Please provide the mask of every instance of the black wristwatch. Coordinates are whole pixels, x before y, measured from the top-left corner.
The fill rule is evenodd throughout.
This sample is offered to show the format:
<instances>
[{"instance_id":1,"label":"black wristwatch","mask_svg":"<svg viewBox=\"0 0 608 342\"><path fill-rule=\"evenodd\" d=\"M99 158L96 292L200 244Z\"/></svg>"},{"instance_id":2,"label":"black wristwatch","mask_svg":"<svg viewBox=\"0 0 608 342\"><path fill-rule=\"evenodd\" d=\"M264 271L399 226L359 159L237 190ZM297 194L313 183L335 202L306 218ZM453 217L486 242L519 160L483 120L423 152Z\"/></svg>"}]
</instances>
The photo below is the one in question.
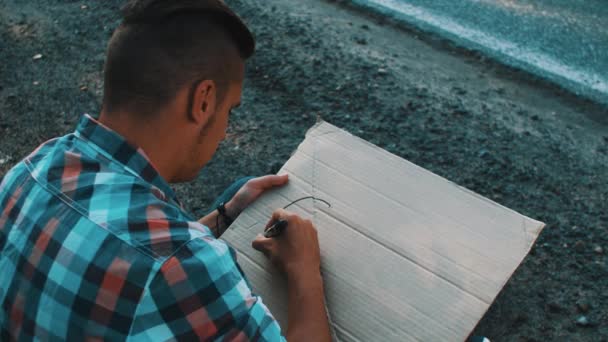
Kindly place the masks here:
<instances>
[{"instance_id":1,"label":"black wristwatch","mask_svg":"<svg viewBox=\"0 0 608 342\"><path fill-rule=\"evenodd\" d=\"M218 211L220 216L222 217L226 227L230 226L233 223L234 219L232 219L226 212L225 202L221 202L217 208Z\"/></svg>"}]
</instances>

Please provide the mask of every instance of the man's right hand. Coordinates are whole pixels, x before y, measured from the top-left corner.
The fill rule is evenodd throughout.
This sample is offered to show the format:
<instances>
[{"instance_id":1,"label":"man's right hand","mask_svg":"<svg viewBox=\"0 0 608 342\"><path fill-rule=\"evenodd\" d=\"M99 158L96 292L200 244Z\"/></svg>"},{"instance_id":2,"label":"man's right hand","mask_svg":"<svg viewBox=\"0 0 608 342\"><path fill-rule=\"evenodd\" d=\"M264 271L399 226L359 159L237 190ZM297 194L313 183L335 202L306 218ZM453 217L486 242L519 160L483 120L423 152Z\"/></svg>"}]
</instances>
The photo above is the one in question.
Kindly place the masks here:
<instances>
[{"instance_id":1,"label":"man's right hand","mask_svg":"<svg viewBox=\"0 0 608 342\"><path fill-rule=\"evenodd\" d=\"M276 265L286 273L288 282L288 321L287 340L291 342L310 341L328 342L331 340L328 320L325 309L323 283L320 272L320 253L317 232L310 220L303 219L297 215L281 209L277 209L266 226L268 227L278 220L285 220L289 223L280 236L272 238L266 238L260 234L253 242L252 246L266 255Z\"/></svg>"},{"instance_id":2,"label":"man's right hand","mask_svg":"<svg viewBox=\"0 0 608 342\"><path fill-rule=\"evenodd\" d=\"M262 252L280 269L286 273L288 277L303 273L309 275L319 274L320 270L320 253L317 232L310 220L304 219L297 215L282 209L276 209L266 227L267 228L279 220L286 220L288 225L281 235L273 238L266 238L260 234L253 242L252 246L257 250Z\"/></svg>"}]
</instances>

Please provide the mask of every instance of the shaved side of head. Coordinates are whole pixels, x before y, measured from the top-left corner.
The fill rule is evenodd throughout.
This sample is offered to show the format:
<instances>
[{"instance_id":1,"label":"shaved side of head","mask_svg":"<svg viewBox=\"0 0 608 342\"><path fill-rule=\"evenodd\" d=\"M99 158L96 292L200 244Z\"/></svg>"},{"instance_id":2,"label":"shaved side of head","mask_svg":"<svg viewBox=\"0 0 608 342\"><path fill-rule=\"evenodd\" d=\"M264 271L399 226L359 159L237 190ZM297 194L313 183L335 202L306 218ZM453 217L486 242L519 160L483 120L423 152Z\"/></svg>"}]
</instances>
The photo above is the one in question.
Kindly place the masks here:
<instances>
[{"instance_id":1,"label":"shaved side of head","mask_svg":"<svg viewBox=\"0 0 608 342\"><path fill-rule=\"evenodd\" d=\"M146 117L154 116L175 97L178 91L186 87L195 87L198 82L204 80L213 80L217 85L219 98L222 99L230 82L238 79L238 65L252 53L251 47L243 46L241 37L236 36L237 32L231 28L231 17L218 11L208 11L192 8L196 1L182 1L184 6L176 7L181 1L172 1L134 1L128 4L123 11L125 19L114 33L109 43L104 73L104 89L103 110L110 115L114 112L125 111Z\"/></svg>"}]
</instances>

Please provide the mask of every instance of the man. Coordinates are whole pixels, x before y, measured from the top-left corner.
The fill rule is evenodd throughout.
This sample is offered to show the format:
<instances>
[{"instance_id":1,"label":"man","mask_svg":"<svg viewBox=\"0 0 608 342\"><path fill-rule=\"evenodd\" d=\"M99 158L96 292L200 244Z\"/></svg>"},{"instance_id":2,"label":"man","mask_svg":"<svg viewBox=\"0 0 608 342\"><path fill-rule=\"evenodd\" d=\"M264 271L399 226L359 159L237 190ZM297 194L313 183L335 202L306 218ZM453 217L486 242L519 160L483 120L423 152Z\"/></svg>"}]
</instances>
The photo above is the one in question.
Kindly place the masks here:
<instances>
[{"instance_id":1,"label":"man","mask_svg":"<svg viewBox=\"0 0 608 342\"><path fill-rule=\"evenodd\" d=\"M282 340L280 328L260 298L253 294L235 259L234 251L218 238L234 218L264 192L287 182L287 176L268 176L249 180L231 199L197 222L183 210L168 183L192 180L211 158L225 134L230 110L239 105L244 71L244 60L252 55L255 46L251 33L237 16L219 0L135 0L124 6L124 22L118 27L110 41L107 54L103 106L98 120L84 115L74 133L46 142L7 173L0 186L0 309L1 340L82 340L86 339L133 340ZM288 340L325 341L330 339L324 299L317 234L311 222L286 211L276 210L268 223L284 218L290 225L282 236L270 239L259 236L252 245L266 255L286 274L289 290Z\"/></svg>"}]
</instances>

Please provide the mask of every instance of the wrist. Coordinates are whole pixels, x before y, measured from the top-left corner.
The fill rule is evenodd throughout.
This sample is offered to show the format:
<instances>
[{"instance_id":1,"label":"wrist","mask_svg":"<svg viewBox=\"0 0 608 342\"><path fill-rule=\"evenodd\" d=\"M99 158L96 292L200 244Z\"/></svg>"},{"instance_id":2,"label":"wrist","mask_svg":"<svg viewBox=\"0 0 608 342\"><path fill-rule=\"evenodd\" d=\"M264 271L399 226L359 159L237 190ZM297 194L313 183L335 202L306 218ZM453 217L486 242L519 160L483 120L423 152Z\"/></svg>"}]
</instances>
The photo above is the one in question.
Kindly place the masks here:
<instances>
[{"instance_id":1,"label":"wrist","mask_svg":"<svg viewBox=\"0 0 608 342\"><path fill-rule=\"evenodd\" d=\"M234 201L232 198L231 200L225 203L226 214L230 217L233 221L237 219L241 212L242 211Z\"/></svg>"},{"instance_id":2,"label":"wrist","mask_svg":"<svg viewBox=\"0 0 608 342\"><path fill-rule=\"evenodd\" d=\"M321 274L319 268L309 267L298 267L294 265L286 267L285 272L287 277L288 283L305 283L310 285L317 284L322 284L322 279Z\"/></svg>"}]
</instances>

